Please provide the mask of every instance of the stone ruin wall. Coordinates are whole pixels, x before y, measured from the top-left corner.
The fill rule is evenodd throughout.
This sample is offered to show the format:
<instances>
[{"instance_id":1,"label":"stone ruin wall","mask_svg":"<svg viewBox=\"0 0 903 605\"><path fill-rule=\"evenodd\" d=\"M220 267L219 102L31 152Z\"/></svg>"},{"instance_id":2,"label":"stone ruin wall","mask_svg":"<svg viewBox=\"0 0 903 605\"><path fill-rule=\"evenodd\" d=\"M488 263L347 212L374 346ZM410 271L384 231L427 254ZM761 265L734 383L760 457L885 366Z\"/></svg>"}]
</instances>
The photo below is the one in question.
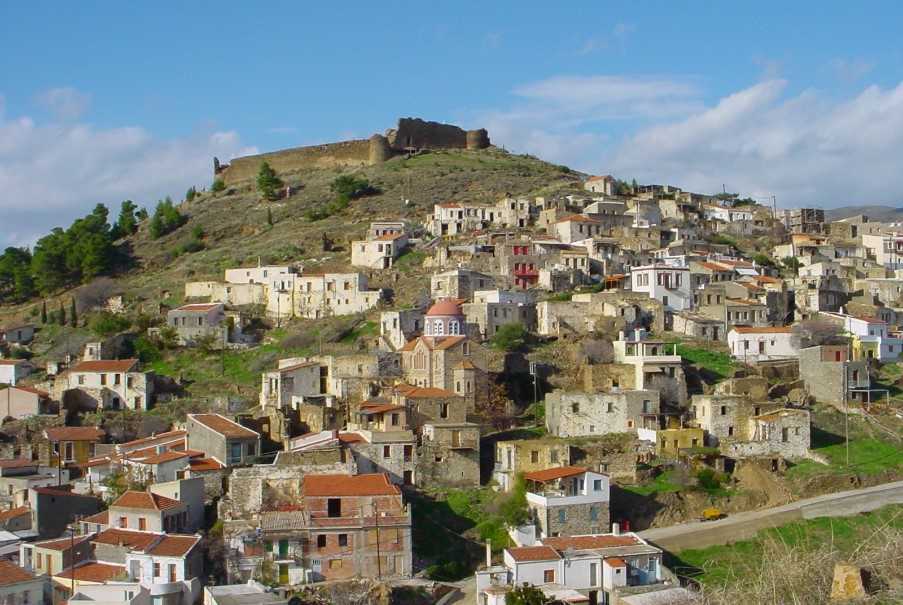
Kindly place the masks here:
<instances>
[{"instance_id":1,"label":"stone ruin wall","mask_svg":"<svg viewBox=\"0 0 903 605\"><path fill-rule=\"evenodd\" d=\"M267 161L277 173L283 174L303 169L357 168L381 163L397 155L413 150L436 149L484 149L490 146L489 135L485 129L467 131L456 126L414 118L400 118L396 127L387 131L385 135L375 134L368 139L352 140L327 144L301 147L232 159L230 164L221 164L214 158L214 178L222 179L227 186L255 177L263 161Z\"/></svg>"}]
</instances>

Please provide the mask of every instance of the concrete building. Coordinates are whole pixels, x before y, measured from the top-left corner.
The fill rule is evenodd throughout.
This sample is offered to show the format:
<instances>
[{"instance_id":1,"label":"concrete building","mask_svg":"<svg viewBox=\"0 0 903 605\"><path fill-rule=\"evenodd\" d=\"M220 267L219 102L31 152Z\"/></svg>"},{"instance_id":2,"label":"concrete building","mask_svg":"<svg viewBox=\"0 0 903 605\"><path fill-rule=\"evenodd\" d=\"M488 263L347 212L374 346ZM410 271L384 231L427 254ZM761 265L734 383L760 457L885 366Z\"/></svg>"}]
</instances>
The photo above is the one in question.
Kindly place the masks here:
<instances>
[{"instance_id":1,"label":"concrete building","mask_svg":"<svg viewBox=\"0 0 903 605\"><path fill-rule=\"evenodd\" d=\"M600 528L608 528L610 519L610 491L609 478L604 474L593 472L584 467L566 466L525 473L527 505L539 539L599 532Z\"/></svg>"},{"instance_id":2,"label":"concrete building","mask_svg":"<svg viewBox=\"0 0 903 605\"><path fill-rule=\"evenodd\" d=\"M633 388L640 391L658 390L662 402L682 405L686 400L686 381L682 365L682 357L676 353L676 344L646 338L646 330L638 329L627 336L622 332L617 340L613 342L615 363L633 366L634 373Z\"/></svg>"},{"instance_id":3,"label":"concrete building","mask_svg":"<svg viewBox=\"0 0 903 605\"><path fill-rule=\"evenodd\" d=\"M495 280L493 276L465 268L459 268L436 274L431 277L431 284L430 288L431 296L434 300L455 299L466 301L471 299L475 291L487 290L495 287Z\"/></svg>"},{"instance_id":4,"label":"concrete building","mask_svg":"<svg viewBox=\"0 0 903 605\"><path fill-rule=\"evenodd\" d=\"M591 192L610 196L617 195L614 190L616 181L611 175L607 175L603 176L590 176L584 183L584 190Z\"/></svg>"},{"instance_id":5,"label":"concrete building","mask_svg":"<svg viewBox=\"0 0 903 605\"><path fill-rule=\"evenodd\" d=\"M550 234L556 237L562 242L568 244L596 237L601 237L609 235L609 231L601 220L582 215L570 215L559 220L552 225L552 230Z\"/></svg>"},{"instance_id":6,"label":"concrete building","mask_svg":"<svg viewBox=\"0 0 903 605\"><path fill-rule=\"evenodd\" d=\"M99 410L104 409L116 410L126 408L134 410L145 410L149 408L154 394L154 376L152 372L140 371L138 359L82 361L58 377L54 384L53 398L61 401L64 408L69 409Z\"/></svg>"},{"instance_id":7,"label":"concrete building","mask_svg":"<svg viewBox=\"0 0 903 605\"><path fill-rule=\"evenodd\" d=\"M39 447L39 459L42 465L49 466L78 465L87 463L94 456L96 447L106 436L104 431L96 427L74 427L60 426L45 428L42 434L43 440Z\"/></svg>"},{"instance_id":8,"label":"concrete building","mask_svg":"<svg viewBox=\"0 0 903 605\"><path fill-rule=\"evenodd\" d=\"M380 345L383 350L396 351L401 348L409 341L422 333L424 320L424 309L409 309L389 311L383 311L380 316Z\"/></svg>"},{"instance_id":9,"label":"concrete building","mask_svg":"<svg viewBox=\"0 0 903 605\"><path fill-rule=\"evenodd\" d=\"M674 312L690 309L693 303L693 295L689 268L664 265L645 265L631 268L630 276L631 282L630 289L634 292L641 292L661 302L667 310Z\"/></svg>"},{"instance_id":10,"label":"concrete building","mask_svg":"<svg viewBox=\"0 0 903 605\"><path fill-rule=\"evenodd\" d=\"M388 232L371 239L351 242L351 266L375 269L388 269L392 267L395 260L408 245L408 236L404 233Z\"/></svg>"},{"instance_id":11,"label":"concrete building","mask_svg":"<svg viewBox=\"0 0 903 605\"><path fill-rule=\"evenodd\" d=\"M545 538L534 545L504 549L503 564L476 571L477 600L480 605L505 605L505 595L515 586L531 585L541 589L548 599L574 603L618 603L619 593L634 587L644 587L646 591L671 588L676 585L667 581L668 575L662 564L663 551L647 543L634 533L621 533L617 531L610 534L583 535Z\"/></svg>"},{"instance_id":12,"label":"concrete building","mask_svg":"<svg viewBox=\"0 0 903 605\"><path fill-rule=\"evenodd\" d=\"M888 325L886 321L873 317L857 317L843 313L837 313L821 312L818 316L841 326L844 332L853 336L852 351L854 360L864 359L868 360L875 359L884 362L896 361L903 352L903 339L889 335Z\"/></svg>"},{"instance_id":13,"label":"concrete building","mask_svg":"<svg viewBox=\"0 0 903 605\"><path fill-rule=\"evenodd\" d=\"M189 346L195 344L200 340L209 339L217 347L224 347L231 339L231 328L227 319L223 303L196 303L184 305L172 310L167 313L167 325L175 331L178 337L178 341L181 346Z\"/></svg>"},{"instance_id":14,"label":"concrete building","mask_svg":"<svg viewBox=\"0 0 903 605\"><path fill-rule=\"evenodd\" d=\"M46 602L44 596L49 594L48 576L36 575L30 571L5 560L0 560L0 603L12 605L39 605Z\"/></svg>"},{"instance_id":15,"label":"concrete building","mask_svg":"<svg viewBox=\"0 0 903 605\"><path fill-rule=\"evenodd\" d=\"M26 377L32 372L32 364L26 360L18 359L0 359L0 384L11 385L16 385L21 379Z\"/></svg>"},{"instance_id":16,"label":"concrete building","mask_svg":"<svg viewBox=\"0 0 903 605\"><path fill-rule=\"evenodd\" d=\"M657 429L660 425L659 416L660 412L659 391L624 390L619 392L599 393L554 391L546 396L546 428L550 434L561 437L597 436L610 433L635 432L638 428Z\"/></svg>"},{"instance_id":17,"label":"concrete building","mask_svg":"<svg viewBox=\"0 0 903 605\"><path fill-rule=\"evenodd\" d=\"M0 419L24 419L36 415L47 414L51 412L50 393L34 388L19 385L0 388Z\"/></svg>"},{"instance_id":18,"label":"concrete building","mask_svg":"<svg viewBox=\"0 0 903 605\"><path fill-rule=\"evenodd\" d=\"M16 345L20 346L29 344L33 339L36 329L34 325L28 324L24 324L7 327L0 329L0 343L4 343L10 345Z\"/></svg>"},{"instance_id":19,"label":"concrete building","mask_svg":"<svg viewBox=\"0 0 903 605\"><path fill-rule=\"evenodd\" d=\"M903 234L895 232L883 232L874 234L862 233L861 236L862 245L875 260L880 265L892 271L903 269Z\"/></svg>"},{"instance_id":20,"label":"concrete building","mask_svg":"<svg viewBox=\"0 0 903 605\"><path fill-rule=\"evenodd\" d=\"M186 422L186 429L188 433L188 448L205 452L207 456L226 466L230 466L255 463L260 452L260 434L241 425L219 414L207 413L209 414L188 414Z\"/></svg>"},{"instance_id":21,"label":"concrete building","mask_svg":"<svg viewBox=\"0 0 903 605\"><path fill-rule=\"evenodd\" d=\"M841 407L850 402L861 402L869 400L867 392L870 387L868 361L853 361L850 349L847 345L822 345L801 349L799 353L799 374L805 384L806 389L817 401Z\"/></svg>"},{"instance_id":22,"label":"concrete building","mask_svg":"<svg viewBox=\"0 0 903 605\"><path fill-rule=\"evenodd\" d=\"M728 344L731 354L735 359L749 363L773 360L795 358L799 353L799 349L794 338L791 327L753 327L735 326L729 332L727 338Z\"/></svg>"},{"instance_id":23,"label":"concrete building","mask_svg":"<svg viewBox=\"0 0 903 605\"><path fill-rule=\"evenodd\" d=\"M555 438L506 441L497 441L495 447L493 478L503 491L509 491L514 486L517 475L535 471L539 471L554 467L569 466L572 460L572 448L566 441Z\"/></svg>"},{"instance_id":24,"label":"concrete building","mask_svg":"<svg viewBox=\"0 0 903 605\"><path fill-rule=\"evenodd\" d=\"M274 318L284 318L299 317L313 319L352 314L363 313L376 306L383 296L382 290L369 290L367 276L360 273L304 273L290 275L267 288L267 314Z\"/></svg>"}]
</instances>

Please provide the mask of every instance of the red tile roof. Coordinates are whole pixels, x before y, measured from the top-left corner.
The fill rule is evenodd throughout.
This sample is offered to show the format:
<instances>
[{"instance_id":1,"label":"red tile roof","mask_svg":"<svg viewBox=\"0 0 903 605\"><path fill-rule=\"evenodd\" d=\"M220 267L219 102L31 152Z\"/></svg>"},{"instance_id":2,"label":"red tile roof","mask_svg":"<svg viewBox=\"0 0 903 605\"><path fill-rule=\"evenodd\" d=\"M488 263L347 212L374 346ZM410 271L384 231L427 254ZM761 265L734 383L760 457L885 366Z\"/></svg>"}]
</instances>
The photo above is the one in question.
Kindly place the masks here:
<instances>
[{"instance_id":1,"label":"red tile roof","mask_svg":"<svg viewBox=\"0 0 903 605\"><path fill-rule=\"evenodd\" d=\"M105 432L97 427L51 427L45 429L44 433L47 439L54 442L59 441L99 441L105 436Z\"/></svg>"},{"instance_id":2,"label":"red tile roof","mask_svg":"<svg viewBox=\"0 0 903 605\"><path fill-rule=\"evenodd\" d=\"M344 432L337 435L338 440L342 443L359 443L365 441L364 437L357 433L351 432Z\"/></svg>"},{"instance_id":3,"label":"red tile roof","mask_svg":"<svg viewBox=\"0 0 903 605\"><path fill-rule=\"evenodd\" d=\"M127 372L136 367L139 361L138 359L125 359L123 360L105 360L83 361L79 363L70 370L71 373L84 372L88 373L93 372Z\"/></svg>"},{"instance_id":4,"label":"red tile roof","mask_svg":"<svg viewBox=\"0 0 903 605\"><path fill-rule=\"evenodd\" d=\"M426 313L426 316L461 316L463 313L459 305L451 299L443 299L432 305Z\"/></svg>"},{"instance_id":5,"label":"red tile roof","mask_svg":"<svg viewBox=\"0 0 903 605\"><path fill-rule=\"evenodd\" d=\"M189 453L178 451L168 451L162 453L146 457L139 460L140 463L153 465L154 464L160 464L180 459L189 457Z\"/></svg>"},{"instance_id":6,"label":"red tile roof","mask_svg":"<svg viewBox=\"0 0 903 605\"><path fill-rule=\"evenodd\" d=\"M413 351L418 342L423 342L430 350L443 350L448 349L465 340L466 336L454 336L436 337L422 336L408 342L402 347L401 351Z\"/></svg>"},{"instance_id":7,"label":"red tile roof","mask_svg":"<svg viewBox=\"0 0 903 605\"><path fill-rule=\"evenodd\" d=\"M24 458L16 458L14 459L10 459L0 460L0 468L21 468L30 466L34 466L38 465L38 461L34 461Z\"/></svg>"},{"instance_id":8,"label":"red tile roof","mask_svg":"<svg viewBox=\"0 0 903 605\"><path fill-rule=\"evenodd\" d=\"M81 519L81 523L86 523L102 525L109 525L109 510L101 511L101 512L91 516Z\"/></svg>"},{"instance_id":9,"label":"red tile roof","mask_svg":"<svg viewBox=\"0 0 903 605\"><path fill-rule=\"evenodd\" d=\"M187 431L183 430L173 430L123 443L118 446L119 449L130 449L138 447L148 447L159 442L169 442L181 438L187 437Z\"/></svg>"},{"instance_id":10,"label":"red tile roof","mask_svg":"<svg viewBox=\"0 0 903 605\"><path fill-rule=\"evenodd\" d=\"M594 219L581 215L571 215L561 219L556 222L556 224L559 224L567 222L578 222L599 224L600 222Z\"/></svg>"},{"instance_id":11,"label":"red tile roof","mask_svg":"<svg viewBox=\"0 0 903 605\"><path fill-rule=\"evenodd\" d=\"M21 567L7 560L0 560L0 586L4 587L34 580L35 575Z\"/></svg>"},{"instance_id":12,"label":"red tile roof","mask_svg":"<svg viewBox=\"0 0 903 605\"><path fill-rule=\"evenodd\" d=\"M9 366L26 364L27 362L26 360L18 359L0 359L0 365L5 365Z\"/></svg>"},{"instance_id":13,"label":"red tile roof","mask_svg":"<svg viewBox=\"0 0 903 605\"><path fill-rule=\"evenodd\" d=\"M430 387L418 387L411 385L404 384L396 386L397 391L406 397L411 398L438 398L459 397L456 393L445 389Z\"/></svg>"},{"instance_id":14,"label":"red tile roof","mask_svg":"<svg viewBox=\"0 0 903 605\"><path fill-rule=\"evenodd\" d=\"M200 472L220 470L224 468L222 464L211 458L202 458L200 459L191 459L189 463L191 472Z\"/></svg>"},{"instance_id":15,"label":"red tile roof","mask_svg":"<svg viewBox=\"0 0 903 605\"><path fill-rule=\"evenodd\" d=\"M104 583L125 574L125 566L94 562L90 562L76 567L74 571L75 579L79 581L97 583ZM73 577L73 571L71 567L54 576L61 579L69 579Z\"/></svg>"},{"instance_id":16,"label":"red tile roof","mask_svg":"<svg viewBox=\"0 0 903 605\"><path fill-rule=\"evenodd\" d=\"M750 334L761 333L765 334L772 333L792 333L792 326L762 327L734 326L732 329L738 333L743 334Z\"/></svg>"},{"instance_id":17,"label":"red tile roof","mask_svg":"<svg viewBox=\"0 0 903 605\"><path fill-rule=\"evenodd\" d=\"M639 544L640 542L636 537L629 535L617 535L606 534L602 535L593 535L562 537L551 537L543 539L543 543L554 548L559 551L561 551L571 548L578 550L586 550L628 546Z\"/></svg>"},{"instance_id":18,"label":"red tile roof","mask_svg":"<svg viewBox=\"0 0 903 605\"><path fill-rule=\"evenodd\" d=\"M626 563L623 559L615 557L605 559L605 561L609 566L614 567L626 567Z\"/></svg>"},{"instance_id":19,"label":"red tile roof","mask_svg":"<svg viewBox=\"0 0 903 605\"><path fill-rule=\"evenodd\" d=\"M4 523L9 520L25 515L30 515L31 509L24 506L11 509L0 512L0 523Z\"/></svg>"},{"instance_id":20,"label":"red tile roof","mask_svg":"<svg viewBox=\"0 0 903 605\"><path fill-rule=\"evenodd\" d=\"M181 502L160 495L147 492L129 490L122 494L111 506L119 508L130 508L156 510L164 510L179 506Z\"/></svg>"},{"instance_id":21,"label":"red tile roof","mask_svg":"<svg viewBox=\"0 0 903 605\"><path fill-rule=\"evenodd\" d=\"M158 556L181 557L185 556L200 540L200 536L188 535L167 535L162 540L147 551L150 554Z\"/></svg>"},{"instance_id":22,"label":"red tile roof","mask_svg":"<svg viewBox=\"0 0 903 605\"><path fill-rule=\"evenodd\" d=\"M531 481L544 482L580 475L590 470L586 467L570 466L564 467L552 468L539 471L528 472L524 474L524 478Z\"/></svg>"},{"instance_id":23,"label":"red tile roof","mask_svg":"<svg viewBox=\"0 0 903 605\"><path fill-rule=\"evenodd\" d=\"M35 388L23 385L16 385L14 386L4 387L0 391L5 390L9 388L16 390L18 390L37 395L44 398L49 397L49 393Z\"/></svg>"},{"instance_id":24,"label":"red tile roof","mask_svg":"<svg viewBox=\"0 0 903 605\"><path fill-rule=\"evenodd\" d=\"M158 534L141 531L133 531L115 528L111 528L103 531L96 535L91 542L109 545L120 546L142 551L144 551L161 536Z\"/></svg>"},{"instance_id":25,"label":"red tile roof","mask_svg":"<svg viewBox=\"0 0 903 605\"><path fill-rule=\"evenodd\" d=\"M308 475L303 478L302 494L307 497L356 496L398 495L401 493L398 487L390 482L387 474L383 473L348 475Z\"/></svg>"},{"instance_id":26,"label":"red tile roof","mask_svg":"<svg viewBox=\"0 0 903 605\"><path fill-rule=\"evenodd\" d=\"M557 560L561 558L559 554L555 549L545 545L533 546L509 548L507 552L518 562L540 561Z\"/></svg>"},{"instance_id":27,"label":"red tile roof","mask_svg":"<svg viewBox=\"0 0 903 605\"><path fill-rule=\"evenodd\" d=\"M260 437L258 433L239 424L219 414L188 414L189 418L208 428L229 438L255 438Z\"/></svg>"},{"instance_id":28,"label":"red tile roof","mask_svg":"<svg viewBox=\"0 0 903 605\"><path fill-rule=\"evenodd\" d=\"M385 403L381 404L366 404L362 405L359 413L363 415L372 414L377 414L404 409L405 409L405 406L397 405L390 403Z\"/></svg>"}]
</instances>

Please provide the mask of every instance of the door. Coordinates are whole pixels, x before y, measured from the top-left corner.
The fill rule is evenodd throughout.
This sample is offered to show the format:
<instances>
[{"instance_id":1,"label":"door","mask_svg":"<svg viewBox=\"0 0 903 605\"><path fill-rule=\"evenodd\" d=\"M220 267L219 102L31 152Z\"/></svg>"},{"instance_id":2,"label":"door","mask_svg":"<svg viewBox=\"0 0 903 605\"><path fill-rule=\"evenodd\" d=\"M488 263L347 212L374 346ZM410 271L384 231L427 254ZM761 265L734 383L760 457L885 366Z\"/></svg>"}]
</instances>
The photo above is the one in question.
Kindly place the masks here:
<instances>
[{"instance_id":1,"label":"door","mask_svg":"<svg viewBox=\"0 0 903 605\"><path fill-rule=\"evenodd\" d=\"M287 585L289 581L288 564L283 563L279 565L279 583L282 585Z\"/></svg>"},{"instance_id":2,"label":"door","mask_svg":"<svg viewBox=\"0 0 903 605\"><path fill-rule=\"evenodd\" d=\"M288 556L288 540L279 540L279 544L278 553L280 559L286 559Z\"/></svg>"}]
</instances>

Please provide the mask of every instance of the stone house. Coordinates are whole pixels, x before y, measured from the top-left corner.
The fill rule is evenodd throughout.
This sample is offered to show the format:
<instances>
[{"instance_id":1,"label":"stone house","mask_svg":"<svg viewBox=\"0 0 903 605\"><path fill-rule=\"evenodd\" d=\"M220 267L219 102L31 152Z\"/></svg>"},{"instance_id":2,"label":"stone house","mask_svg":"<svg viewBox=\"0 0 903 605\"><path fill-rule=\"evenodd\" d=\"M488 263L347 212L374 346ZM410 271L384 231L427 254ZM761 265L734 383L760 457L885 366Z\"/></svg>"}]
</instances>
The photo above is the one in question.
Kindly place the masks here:
<instances>
[{"instance_id":1,"label":"stone house","mask_svg":"<svg viewBox=\"0 0 903 605\"><path fill-rule=\"evenodd\" d=\"M799 354L799 375L804 381L806 390L818 401L841 407L850 401L861 402L868 400L867 390L871 387L867 360L852 361L850 349L847 345L822 345L800 349Z\"/></svg>"},{"instance_id":2,"label":"stone house","mask_svg":"<svg viewBox=\"0 0 903 605\"><path fill-rule=\"evenodd\" d=\"M655 444L655 454L661 457L676 458L685 450L705 447L705 433L703 429L696 427L676 427L656 430L638 429L638 435L639 439Z\"/></svg>"},{"instance_id":3,"label":"stone house","mask_svg":"<svg viewBox=\"0 0 903 605\"><path fill-rule=\"evenodd\" d=\"M625 390L605 393L567 392L556 390L546 396L546 427L550 434L561 437L595 436L612 433L634 432L639 428L658 429L661 423L659 418L660 406L658 391Z\"/></svg>"},{"instance_id":4,"label":"stone house","mask_svg":"<svg viewBox=\"0 0 903 605\"><path fill-rule=\"evenodd\" d=\"M375 269L388 269L392 267L395 260L408 245L408 238L405 233L389 232L371 239L351 242L351 265L355 267L361 267Z\"/></svg>"},{"instance_id":5,"label":"stone house","mask_svg":"<svg viewBox=\"0 0 903 605\"><path fill-rule=\"evenodd\" d=\"M422 333L424 318L424 309L410 309L387 311L383 311L380 316L380 346L382 350L391 351L396 351L401 348L409 341Z\"/></svg>"},{"instance_id":6,"label":"stone house","mask_svg":"<svg viewBox=\"0 0 903 605\"><path fill-rule=\"evenodd\" d=\"M402 374L405 382L413 386L443 389L464 397L470 411L475 410L477 401L485 399L488 395L487 366L487 352L484 347L465 336L422 336L407 343L401 350L402 360Z\"/></svg>"},{"instance_id":7,"label":"stone house","mask_svg":"<svg viewBox=\"0 0 903 605\"><path fill-rule=\"evenodd\" d=\"M606 227L605 223L601 220L582 215L571 215L563 218L554 223L551 228L550 234L562 242L568 244L596 237L601 237L610 234L610 229Z\"/></svg>"},{"instance_id":8,"label":"stone house","mask_svg":"<svg viewBox=\"0 0 903 605\"><path fill-rule=\"evenodd\" d=\"M430 284L431 298L435 300L449 299L470 300L476 291L487 290L495 287L495 278L491 275L465 268L458 268L436 274L431 277Z\"/></svg>"},{"instance_id":9,"label":"stone house","mask_svg":"<svg viewBox=\"0 0 903 605\"><path fill-rule=\"evenodd\" d=\"M744 439L736 441L726 441L721 449L723 454L734 458L779 456L785 459L802 459L808 457L811 435L810 411L802 409L783 408L750 417L747 421L746 434Z\"/></svg>"},{"instance_id":10,"label":"stone house","mask_svg":"<svg viewBox=\"0 0 903 605\"><path fill-rule=\"evenodd\" d=\"M31 511L29 507L30 490L37 487L56 487L69 482L69 470L64 467L43 465L38 461L25 458L0 460L0 509L5 513L23 508L28 512L25 529L31 529ZM22 522L13 515L0 522L0 526L7 523L18 524ZM7 531L14 531L7 527Z\"/></svg>"},{"instance_id":11,"label":"stone house","mask_svg":"<svg viewBox=\"0 0 903 605\"><path fill-rule=\"evenodd\" d=\"M514 485L516 476L521 473L544 470L554 467L571 465L572 459L572 448L566 441L555 438L503 441L496 442L494 459L493 478L503 491L510 491Z\"/></svg>"},{"instance_id":12,"label":"stone house","mask_svg":"<svg viewBox=\"0 0 903 605\"><path fill-rule=\"evenodd\" d=\"M24 419L32 416L51 413L51 402L49 393L35 388L21 385L17 386L10 386L0 389L0 419Z\"/></svg>"},{"instance_id":13,"label":"stone house","mask_svg":"<svg viewBox=\"0 0 903 605\"><path fill-rule=\"evenodd\" d=\"M260 434L241 425L219 414L208 413L206 414L188 414L185 427L188 434L188 449L201 451L221 464L231 466L255 463L260 453Z\"/></svg>"},{"instance_id":14,"label":"stone house","mask_svg":"<svg viewBox=\"0 0 903 605\"><path fill-rule=\"evenodd\" d=\"M28 376L32 370L32 364L26 360L18 359L0 359L0 384L11 385L15 386L19 380Z\"/></svg>"},{"instance_id":15,"label":"stone house","mask_svg":"<svg viewBox=\"0 0 903 605\"><path fill-rule=\"evenodd\" d=\"M383 290L369 290L367 277L361 273L304 273L292 274L272 287L268 287L266 309L269 316L275 318L284 318L299 317L313 319L353 314L363 313L376 306L383 296Z\"/></svg>"},{"instance_id":16,"label":"stone house","mask_svg":"<svg viewBox=\"0 0 903 605\"><path fill-rule=\"evenodd\" d=\"M467 326L475 328L467 332L485 340L492 338L501 326L512 323L523 325L528 332L535 329L536 319L535 306L531 304L525 304L514 302L488 302L480 302L466 303L461 306Z\"/></svg>"},{"instance_id":17,"label":"stone house","mask_svg":"<svg viewBox=\"0 0 903 605\"><path fill-rule=\"evenodd\" d=\"M685 310L672 315L672 331L676 333L686 335L698 340L714 341L720 341L726 339L726 334L723 321L706 317L698 313Z\"/></svg>"},{"instance_id":18,"label":"stone house","mask_svg":"<svg viewBox=\"0 0 903 605\"><path fill-rule=\"evenodd\" d=\"M264 409L273 408L278 409L304 403L307 398L321 398L325 395L327 388L325 381L327 368L314 361L300 361L293 358L280 359L276 370L264 372L261 377L261 390L259 398L259 405Z\"/></svg>"},{"instance_id":19,"label":"stone house","mask_svg":"<svg viewBox=\"0 0 903 605\"><path fill-rule=\"evenodd\" d=\"M201 339L211 339L216 347L223 347L230 341L231 329L227 319L223 303L192 303L172 310L167 313L167 323L177 334L179 345L188 346L195 344Z\"/></svg>"},{"instance_id":20,"label":"stone house","mask_svg":"<svg viewBox=\"0 0 903 605\"><path fill-rule=\"evenodd\" d=\"M401 490L383 474L340 475L306 474L302 479L301 496L293 510L262 510L257 514L259 531L246 532L230 540L239 558L238 573L245 580L265 561L274 567L274 581L282 586L313 582L358 578L403 579L412 574L411 510L404 502Z\"/></svg>"},{"instance_id":21,"label":"stone house","mask_svg":"<svg viewBox=\"0 0 903 605\"><path fill-rule=\"evenodd\" d=\"M417 456L417 440L409 425L407 410L404 404L386 400L373 400L362 403L353 420L348 425L348 432L342 434L340 440L349 450L360 473L385 473L394 484L414 485Z\"/></svg>"},{"instance_id":22,"label":"stone house","mask_svg":"<svg viewBox=\"0 0 903 605\"><path fill-rule=\"evenodd\" d=\"M610 517L610 491L609 478L604 474L593 472L585 467L565 466L524 473L527 504L539 538L591 534L599 533L600 528L608 528Z\"/></svg>"},{"instance_id":23,"label":"stone house","mask_svg":"<svg viewBox=\"0 0 903 605\"><path fill-rule=\"evenodd\" d=\"M35 326L30 324L23 324L21 325L11 326L0 329L0 343L4 343L8 345L27 345L32 341L36 330Z\"/></svg>"},{"instance_id":24,"label":"stone house","mask_svg":"<svg viewBox=\"0 0 903 605\"><path fill-rule=\"evenodd\" d=\"M608 196L612 196L616 194L614 190L615 186L615 179L610 175L606 175L604 176L590 176L584 183L584 189L589 192L603 194Z\"/></svg>"},{"instance_id":25,"label":"stone house","mask_svg":"<svg viewBox=\"0 0 903 605\"><path fill-rule=\"evenodd\" d=\"M126 408L136 410L146 410L150 407L154 393L154 373L141 371L138 359L125 359L123 360L108 360L82 361L56 378L53 387L53 398L61 401L64 408L69 409L75 408L92 410L109 409L116 410Z\"/></svg>"},{"instance_id":26,"label":"stone house","mask_svg":"<svg viewBox=\"0 0 903 605\"><path fill-rule=\"evenodd\" d=\"M705 445L711 447L718 447L724 441L742 441L749 440L752 434L749 430L749 422L751 418L783 408L780 403L762 402L756 402L745 396L720 394L711 395L693 395L690 405L694 415L694 425L703 429L706 433Z\"/></svg>"}]
</instances>

